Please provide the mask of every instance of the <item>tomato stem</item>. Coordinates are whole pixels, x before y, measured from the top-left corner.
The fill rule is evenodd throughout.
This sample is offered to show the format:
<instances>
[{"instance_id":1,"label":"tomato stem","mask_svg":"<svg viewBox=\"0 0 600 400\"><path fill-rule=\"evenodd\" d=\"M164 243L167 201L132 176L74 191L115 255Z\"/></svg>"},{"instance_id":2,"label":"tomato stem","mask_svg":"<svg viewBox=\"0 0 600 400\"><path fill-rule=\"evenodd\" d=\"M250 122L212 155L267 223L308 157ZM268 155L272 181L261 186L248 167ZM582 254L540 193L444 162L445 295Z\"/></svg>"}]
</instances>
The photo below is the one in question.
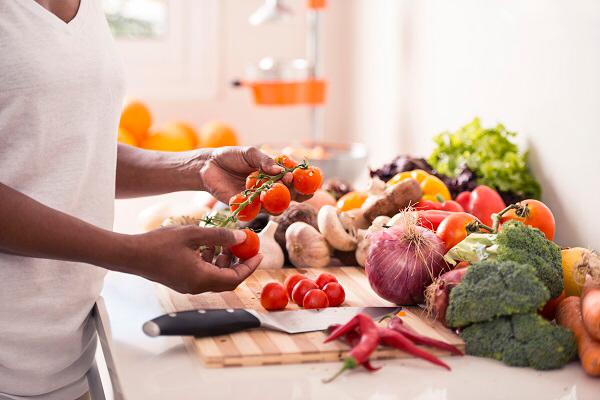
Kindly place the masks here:
<instances>
[{"instance_id":1,"label":"tomato stem","mask_svg":"<svg viewBox=\"0 0 600 400\"><path fill-rule=\"evenodd\" d=\"M237 205L236 210L232 212L232 214L226 218L219 221L217 221L213 218L209 217L202 220L205 224L220 227L226 227L231 222L237 222L237 216L260 195L260 193L269 189L277 182L281 180L287 173L292 173L297 169L307 169L309 165L307 161L305 160L294 167L288 168L280 164L277 164L285 169L277 175L270 175L266 174L261 170L258 171L257 182L263 179L268 178L262 185L257 188L243 190L242 194L247 198L242 202L232 204Z\"/></svg>"}]
</instances>

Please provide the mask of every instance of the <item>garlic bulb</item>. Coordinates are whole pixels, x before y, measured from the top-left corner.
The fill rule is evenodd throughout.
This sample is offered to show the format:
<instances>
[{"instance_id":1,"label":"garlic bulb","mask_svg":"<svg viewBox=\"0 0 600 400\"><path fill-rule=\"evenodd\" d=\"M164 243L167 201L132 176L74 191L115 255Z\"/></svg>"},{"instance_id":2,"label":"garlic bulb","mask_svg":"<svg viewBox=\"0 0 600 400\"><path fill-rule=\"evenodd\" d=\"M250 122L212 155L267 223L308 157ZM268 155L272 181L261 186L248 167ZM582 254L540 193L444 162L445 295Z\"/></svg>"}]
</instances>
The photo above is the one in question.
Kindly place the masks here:
<instances>
[{"instance_id":1,"label":"garlic bulb","mask_svg":"<svg viewBox=\"0 0 600 400\"><path fill-rule=\"evenodd\" d=\"M182 226L189 225L194 225L198 226L200 220L192 216L186 215L181 215L183 216L178 216L166 218L162 223L161 226L164 227Z\"/></svg>"},{"instance_id":2,"label":"garlic bulb","mask_svg":"<svg viewBox=\"0 0 600 400\"><path fill-rule=\"evenodd\" d=\"M271 269L282 268L284 264L284 255L283 251L279 245L275 240L274 236L278 226L278 223L274 221L269 221L263 230L259 233L260 243L260 252L264 256L258 267L262 269Z\"/></svg>"},{"instance_id":3,"label":"garlic bulb","mask_svg":"<svg viewBox=\"0 0 600 400\"><path fill-rule=\"evenodd\" d=\"M302 268L319 268L327 266L330 261L330 249L324 237L313 227L303 222L295 222L288 227L285 234L286 240L286 246L290 260L295 267Z\"/></svg>"}]
</instances>

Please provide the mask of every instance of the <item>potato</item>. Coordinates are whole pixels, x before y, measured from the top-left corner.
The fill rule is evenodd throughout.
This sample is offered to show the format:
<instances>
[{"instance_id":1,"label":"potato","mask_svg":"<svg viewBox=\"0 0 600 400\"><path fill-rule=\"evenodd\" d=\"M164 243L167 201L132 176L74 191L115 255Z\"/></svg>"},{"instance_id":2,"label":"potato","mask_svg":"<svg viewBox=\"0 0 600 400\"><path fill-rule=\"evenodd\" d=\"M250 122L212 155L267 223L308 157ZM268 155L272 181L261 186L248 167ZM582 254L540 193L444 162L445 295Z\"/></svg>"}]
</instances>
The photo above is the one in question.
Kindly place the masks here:
<instances>
[{"instance_id":1,"label":"potato","mask_svg":"<svg viewBox=\"0 0 600 400\"><path fill-rule=\"evenodd\" d=\"M364 209L364 216L368 221L372 221L377 217L382 215L391 217L403 209L418 202L422 196L422 191L418 182L411 178L403 180L397 184L390 186L386 188L383 195L380 195L368 203Z\"/></svg>"}]
</instances>

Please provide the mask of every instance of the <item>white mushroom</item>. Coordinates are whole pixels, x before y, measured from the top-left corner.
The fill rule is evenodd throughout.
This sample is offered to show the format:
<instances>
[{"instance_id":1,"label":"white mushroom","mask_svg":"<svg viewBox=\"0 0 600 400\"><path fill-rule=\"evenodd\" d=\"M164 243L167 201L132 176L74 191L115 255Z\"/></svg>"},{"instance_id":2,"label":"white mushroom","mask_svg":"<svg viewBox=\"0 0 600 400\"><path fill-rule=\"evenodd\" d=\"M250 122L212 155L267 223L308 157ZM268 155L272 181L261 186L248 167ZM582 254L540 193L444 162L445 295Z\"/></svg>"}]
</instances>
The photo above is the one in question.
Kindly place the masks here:
<instances>
[{"instance_id":1,"label":"white mushroom","mask_svg":"<svg viewBox=\"0 0 600 400\"><path fill-rule=\"evenodd\" d=\"M320 231L331 246L337 250L346 251L350 251L355 250L357 243L353 228L349 233L346 229L338 216L336 207L327 205L320 208L317 218L317 223Z\"/></svg>"}]
</instances>

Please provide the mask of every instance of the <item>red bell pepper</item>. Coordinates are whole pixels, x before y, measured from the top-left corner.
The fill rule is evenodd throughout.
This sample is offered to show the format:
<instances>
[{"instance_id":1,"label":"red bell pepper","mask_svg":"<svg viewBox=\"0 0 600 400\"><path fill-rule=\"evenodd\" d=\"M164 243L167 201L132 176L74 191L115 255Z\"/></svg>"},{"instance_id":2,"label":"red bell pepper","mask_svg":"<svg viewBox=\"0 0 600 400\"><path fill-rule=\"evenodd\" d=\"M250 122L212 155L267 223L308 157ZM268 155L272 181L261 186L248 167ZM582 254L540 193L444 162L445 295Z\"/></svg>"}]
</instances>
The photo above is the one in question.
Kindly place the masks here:
<instances>
[{"instance_id":1,"label":"red bell pepper","mask_svg":"<svg viewBox=\"0 0 600 400\"><path fill-rule=\"evenodd\" d=\"M440 201L441 202L426 200L422 200L415 204L415 209L419 211L434 210L438 210L455 212L459 212L464 211L463 207L457 202L452 200Z\"/></svg>"},{"instance_id":2,"label":"red bell pepper","mask_svg":"<svg viewBox=\"0 0 600 400\"><path fill-rule=\"evenodd\" d=\"M471 192L462 192L457 196L456 201L463 207L466 212L475 216L484 224L490 226L493 224L492 217L491 217L493 213L497 213L504 209L506 206L500 195L493 189L484 185L479 185Z\"/></svg>"}]
</instances>

